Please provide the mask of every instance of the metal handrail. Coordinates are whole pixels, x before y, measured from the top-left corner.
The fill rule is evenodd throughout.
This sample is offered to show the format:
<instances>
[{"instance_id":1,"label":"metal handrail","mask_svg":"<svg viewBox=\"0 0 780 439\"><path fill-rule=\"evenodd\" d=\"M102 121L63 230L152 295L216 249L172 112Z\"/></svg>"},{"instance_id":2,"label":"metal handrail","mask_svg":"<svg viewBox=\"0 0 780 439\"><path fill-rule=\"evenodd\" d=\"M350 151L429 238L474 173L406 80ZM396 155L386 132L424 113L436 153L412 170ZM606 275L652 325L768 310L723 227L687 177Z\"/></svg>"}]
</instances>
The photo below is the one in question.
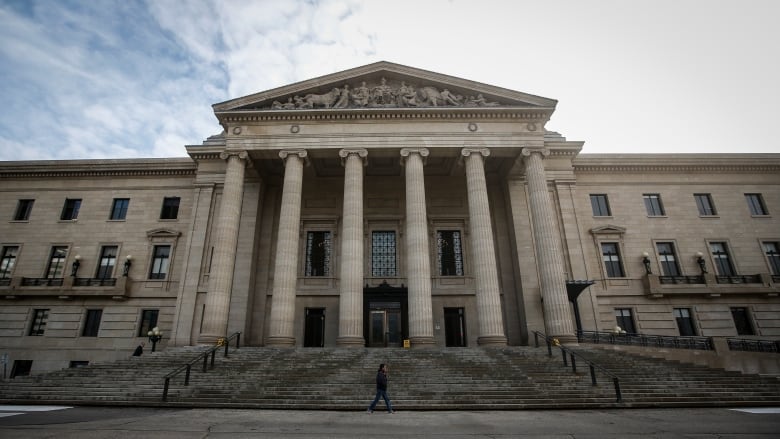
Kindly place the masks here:
<instances>
[{"instance_id":1,"label":"metal handrail","mask_svg":"<svg viewBox=\"0 0 780 439\"><path fill-rule=\"evenodd\" d=\"M730 350L739 351L780 353L780 340L765 340L753 339L731 338L727 338L727 342Z\"/></svg>"},{"instance_id":2,"label":"metal handrail","mask_svg":"<svg viewBox=\"0 0 780 439\"><path fill-rule=\"evenodd\" d=\"M183 371L186 371L184 385L188 387L192 365L203 359L203 372L206 373L208 369L208 359L211 355L210 369L214 369L215 361L215 352L224 345L224 357L228 357L228 352L231 339L235 338L236 342L235 349L239 349L240 345L240 338L241 332L237 332L226 338L220 338L217 345L203 352L185 364L168 373L164 378L164 385L162 401L167 401L167 397L171 379Z\"/></svg>"},{"instance_id":3,"label":"metal handrail","mask_svg":"<svg viewBox=\"0 0 780 439\"><path fill-rule=\"evenodd\" d=\"M596 369L598 369L604 374L612 378L616 396L616 402L622 402L622 396L620 388L619 379L615 374L590 360L558 343L558 339L553 339L538 331L534 331L535 347L539 347L539 339L540 335L546 341L548 350L548 356L552 358L552 346L560 348L562 354L564 366L568 366L567 354L570 355L572 369L572 373L576 373L576 359L577 357L584 361L589 367L592 384L593 387L597 386Z\"/></svg>"},{"instance_id":4,"label":"metal handrail","mask_svg":"<svg viewBox=\"0 0 780 439\"><path fill-rule=\"evenodd\" d=\"M578 342L589 342L597 344L602 343L610 344L631 345L650 347L667 347L683 349L700 350L715 350L713 337L689 336L674 336L652 335L637 333L617 333L605 331L577 331Z\"/></svg>"}]
</instances>

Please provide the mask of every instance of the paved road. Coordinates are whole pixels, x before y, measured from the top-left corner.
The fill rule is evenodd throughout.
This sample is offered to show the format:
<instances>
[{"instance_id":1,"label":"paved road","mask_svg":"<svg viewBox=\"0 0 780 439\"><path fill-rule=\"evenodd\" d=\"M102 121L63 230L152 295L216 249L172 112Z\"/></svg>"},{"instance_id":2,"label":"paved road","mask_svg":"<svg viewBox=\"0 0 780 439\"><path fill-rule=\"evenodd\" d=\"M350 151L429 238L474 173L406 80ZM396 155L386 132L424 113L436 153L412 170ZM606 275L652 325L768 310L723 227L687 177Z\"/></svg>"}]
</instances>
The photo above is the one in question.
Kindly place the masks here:
<instances>
[{"instance_id":1,"label":"paved road","mask_svg":"<svg viewBox=\"0 0 780 439\"><path fill-rule=\"evenodd\" d=\"M0 438L56 438L60 439L125 438L203 439L280 438L287 439L322 438L432 438L463 439L492 438L619 439L649 438L736 439L777 439L780 435L780 408L765 408L740 411L729 409L636 409L590 410L401 412L392 415L380 411L370 414L363 412L290 411L216 409L184 409L6 406L0 406Z\"/></svg>"}]
</instances>

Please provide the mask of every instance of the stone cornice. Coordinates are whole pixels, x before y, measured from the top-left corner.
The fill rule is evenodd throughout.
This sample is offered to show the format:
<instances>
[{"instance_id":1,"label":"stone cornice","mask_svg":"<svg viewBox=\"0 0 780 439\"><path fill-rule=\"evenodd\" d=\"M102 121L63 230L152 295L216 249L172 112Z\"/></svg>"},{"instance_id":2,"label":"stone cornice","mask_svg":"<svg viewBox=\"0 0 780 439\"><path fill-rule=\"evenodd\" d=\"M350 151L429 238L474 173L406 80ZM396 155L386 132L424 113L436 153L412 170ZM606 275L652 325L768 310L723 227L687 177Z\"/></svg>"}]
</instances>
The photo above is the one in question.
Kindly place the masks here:
<instances>
[{"instance_id":1,"label":"stone cornice","mask_svg":"<svg viewBox=\"0 0 780 439\"><path fill-rule=\"evenodd\" d=\"M664 173L699 172L703 173L722 172L759 173L780 173L780 154L591 154L582 154L574 159L572 163L576 173L586 173L621 172L634 173L639 172Z\"/></svg>"},{"instance_id":2,"label":"stone cornice","mask_svg":"<svg viewBox=\"0 0 780 439\"><path fill-rule=\"evenodd\" d=\"M49 161L8 162L0 164L0 179L7 178L82 177L150 176L194 176L196 172L196 165L194 161L188 158L180 159L142 159L108 160Z\"/></svg>"}]
</instances>

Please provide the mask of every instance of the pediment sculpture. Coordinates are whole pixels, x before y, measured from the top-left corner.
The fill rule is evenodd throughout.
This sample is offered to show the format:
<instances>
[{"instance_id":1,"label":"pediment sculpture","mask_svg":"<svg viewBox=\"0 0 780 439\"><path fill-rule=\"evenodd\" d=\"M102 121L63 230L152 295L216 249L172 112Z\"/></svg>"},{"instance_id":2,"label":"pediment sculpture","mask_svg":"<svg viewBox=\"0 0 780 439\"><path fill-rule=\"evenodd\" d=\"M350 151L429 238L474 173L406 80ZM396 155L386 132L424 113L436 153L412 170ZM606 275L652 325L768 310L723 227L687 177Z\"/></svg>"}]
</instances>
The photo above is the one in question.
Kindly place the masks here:
<instances>
[{"instance_id":1,"label":"pediment sculpture","mask_svg":"<svg viewBox=\"0 0 780 439\"><path fill-rule=\"evenodd\" d=\"M356 87L351 88L349 84L345 84L341 87L335 87L323 94L309 94L289 96L285 103L275 99L267 109L276 110L363 108L404 108L427 107L497 107L502 105L497 102L489 101L481 94L471 95L463 95L454 93L445 88L441 88L429 85L419 87L402 81L395 84L390 84L383 76L377 84L368 86L364 80Z\"/></svg>"}]
</instances>

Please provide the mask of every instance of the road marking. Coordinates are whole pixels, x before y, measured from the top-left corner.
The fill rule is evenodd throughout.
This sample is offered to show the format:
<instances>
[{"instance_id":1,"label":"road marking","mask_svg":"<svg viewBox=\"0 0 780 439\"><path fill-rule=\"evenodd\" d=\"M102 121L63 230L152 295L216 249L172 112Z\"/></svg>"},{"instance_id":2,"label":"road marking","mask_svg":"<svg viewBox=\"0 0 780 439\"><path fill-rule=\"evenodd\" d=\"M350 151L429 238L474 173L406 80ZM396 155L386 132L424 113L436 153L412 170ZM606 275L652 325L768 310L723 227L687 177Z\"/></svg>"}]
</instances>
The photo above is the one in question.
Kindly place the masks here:
<instances>
[{"instance_id":1,"label":"road marking","mask_svg":"<svg viewBox=\"0 0 780 439\"><path fill-rule=\"evenodd\" d=\"M749 413L760 414L780 414L780 407L769 407L767 408L756 408L734 409L730 410Z\"/></svg>"}]
</instances>

